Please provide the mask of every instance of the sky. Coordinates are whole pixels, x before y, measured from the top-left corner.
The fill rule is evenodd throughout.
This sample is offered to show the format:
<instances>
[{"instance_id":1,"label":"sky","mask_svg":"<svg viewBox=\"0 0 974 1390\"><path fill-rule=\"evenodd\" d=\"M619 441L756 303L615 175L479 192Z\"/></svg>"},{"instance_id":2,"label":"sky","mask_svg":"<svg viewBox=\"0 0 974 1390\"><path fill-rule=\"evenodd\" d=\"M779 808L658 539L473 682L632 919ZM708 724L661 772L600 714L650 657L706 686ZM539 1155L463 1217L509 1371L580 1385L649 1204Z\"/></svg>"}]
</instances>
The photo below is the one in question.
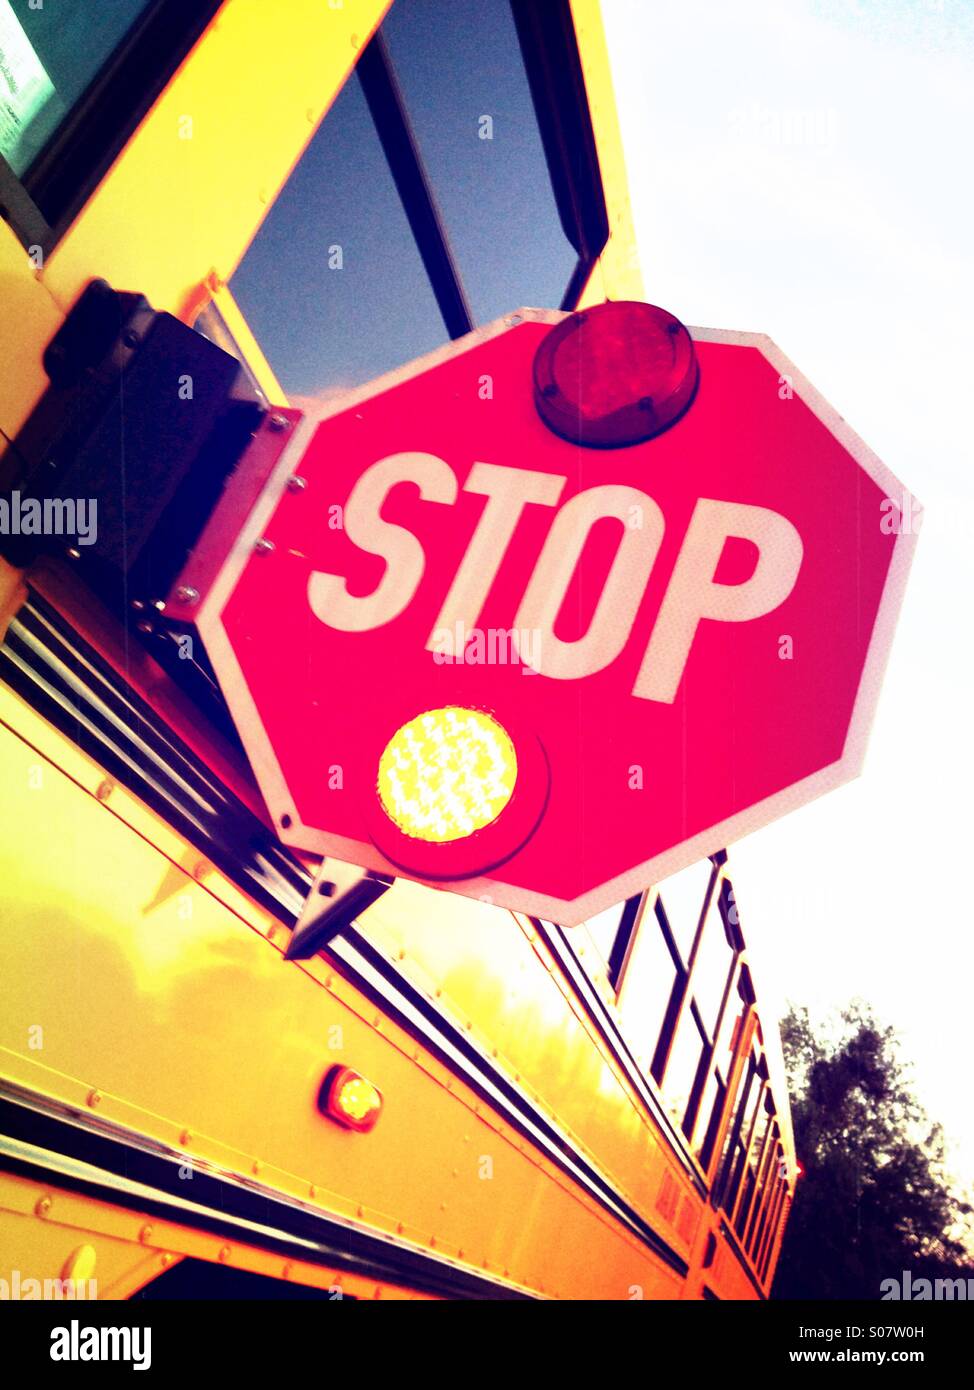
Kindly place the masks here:
<instances>
[{"instance_id":1,"label":"sky","mask_svg":"<svg viewBox=\"0 0 974 1390\"><path fill-rule=\"evenodd\" d=\"M974 1118L970 1075L973 951L968 890L972 845L974 667L969 617L974 521L971 435L972 195L969 142L974 123L974 5L967 0L651 0L602 0L647 297L693 325L767 332L922 503L926 513L862 778L742 841L730 851L738 903L766 997L808 1005L818 1018L857 995L897 1029L923 1105L945 1128L951 1169L959 1186L974 1184Z\"/></svg>"}]
</instances>

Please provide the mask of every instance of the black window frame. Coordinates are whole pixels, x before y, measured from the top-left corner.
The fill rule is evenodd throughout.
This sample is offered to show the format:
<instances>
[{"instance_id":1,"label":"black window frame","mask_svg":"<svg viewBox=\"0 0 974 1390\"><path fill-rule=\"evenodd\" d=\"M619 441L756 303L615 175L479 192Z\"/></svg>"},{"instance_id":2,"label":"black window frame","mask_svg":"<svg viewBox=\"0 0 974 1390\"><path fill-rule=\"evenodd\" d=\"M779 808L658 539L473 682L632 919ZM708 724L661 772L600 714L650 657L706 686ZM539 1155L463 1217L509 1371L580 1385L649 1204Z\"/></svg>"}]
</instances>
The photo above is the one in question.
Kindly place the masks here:
<instances>
[{"instance_id":1,"label":"black window frame","mask_svg":"<svg viewBox=\"0 0 974 1390\"><path fill-rule=\"evenodd\" d=\"M663 1092L674 1042L685 1013L689 1012L701 1040L701 1053L680 1127L688 1142L692 1143L698 1112L714 1062L715 1044L738 972L739 960L743 944L739 929L733 930L728 919L727 903L733 904L733 889L729 879L720 877L723 860L710 856L711 870L688 953L684 959L667 916L664 896L665 880L654 904L655 915L676 968L676 977L656 1048L651 1071L654 1080ZM716 1019L712 1029L707 1026L694 994L694 975L705 930L723 930L730 954ZM716 1133L712 1116L701 1152L701 1162L708 1166ZM721 1109L726 1100L726 1078L718 1078L721 1101Z\"/></svg>"},{"instance_id":2,"label":"black window frame","mask_svg":"<svg viewBox=\"0 0 974 1390\"><path fill-rule=\"evenodd\" d=\"M39 246L45 258L53 250L98 187L140 123L221 7L223 0L156 0L146 9L21 177L0 154L0 215L27 251Z\"/></svg>"},{"instance_id":3,"label":"black window frame","mask_svg":"<svg viewBox=\"0 0 974 1390\"><path fill-rule=\"evenodd\" d=\"M738 1238L745 1250L749 1250L750 1228L753 1216L761 1200L761 1182L767 1148L774 1121L773 1103L770 1090L770 1084L766 1081L753 1120L747 1149L742 1167L733 1222L734 1228Z\"/></svg>"},{"instance_id":4,"label":"black window frame","mask_svg":"<svg viewBox=\"0 0 974 1390\"><path fill-rule=\"evenodd\" d=\"M626 899L621 905L620 914L613 940L605 965L606 978L613 994L618 996L625 964L632 946L638 924L641 918L642 911L649 897L649 890Z\"/></svg>"},{"instance_id":5,"label":"black window frame","mask_svg":"<svg viewBox=\"0 0 974 1390\"><path fill-rule=\"evenodd\" d=\"M741 966L741 951L734 945L731 965L717 1017L698 1080L698 1089L691 1098L693 1106L693 1124L688 1138L692 1145L697 1136L702 1104L711 1075L715 1081L714 1100L696 1153L705 1171L709 1171L728 1099L729 1082L734 1060L743 1035L743 1025L751 1005L748 993L746 966ZM733 1011L735 1015L735 1026L728 1040L730 1063L724 1075L717 1052L717 1044L721 1039L724 1026ZM740 1001L741 1012L736 1014L736 1000Z\"/></svg>"},{"instance_id":6,"label":"black window frame","mask_svg":"<svg viewBox=\"0 0 974 1390\"><path fill-rule=\"evenodd\" d=\"M727 857L724 851L708 856L710 870L686 953L681 949L670 922L663 898L665 883L620 903L620 917L606 967L606 978L615 1001L619 999L631 954L641 931L658 931L675 973L648 1067L640 1067L642 1074L656 1085L665 1106L665 1078L677 1031L687 1013L700 1036L701 1051L683 1114L670 1113L672 1122L688 1146L692 1146L699 1111L711 1070L715 1070L715 1046L736 986L745 1012L754 1003L746 968L742 963L743 939L735 916L732 884L720 874ZM693 980L704 931L722 930L730 953L714 1028L708 1029L693 993ZM693 1150L695 1161L708 1171L727 1100L727 1079L717 1073L718 1093L701 1150ZM591 972L579 957L581 967L591 979Z\"/></svg>"},{"instance_id":7,"label":"black window frame","mask_svg":"<svg viewBox=\"0 0 974 1390\"><path fill-rule=\"evenodd\" d=\"M787 1182L783 1176L779 1176L769 1209L769 1216L762 1234L755 1261L759 1276L762 1282L766 1279L771 1256L780 1226L781 1218L787 1195Z\"/></svg>"},{"instance_id":8,"label":"black window frame","mask_svg":"<svg viewBox=\"0 0 974 1390\"><path fill-rule=\"evenodd\" d=\"M771 1105L771 1120L766 1138L766 1147L759 1170L758 1193L750 1215L745 1244L752 1261L757 1265L757 1256L762 1240L775 1180L780 1174L780 1163L783 1152L780 1137L780 1127L776 1118L773 1099L769 1092L766 1103Z\"/></svg>"}]
</instances>

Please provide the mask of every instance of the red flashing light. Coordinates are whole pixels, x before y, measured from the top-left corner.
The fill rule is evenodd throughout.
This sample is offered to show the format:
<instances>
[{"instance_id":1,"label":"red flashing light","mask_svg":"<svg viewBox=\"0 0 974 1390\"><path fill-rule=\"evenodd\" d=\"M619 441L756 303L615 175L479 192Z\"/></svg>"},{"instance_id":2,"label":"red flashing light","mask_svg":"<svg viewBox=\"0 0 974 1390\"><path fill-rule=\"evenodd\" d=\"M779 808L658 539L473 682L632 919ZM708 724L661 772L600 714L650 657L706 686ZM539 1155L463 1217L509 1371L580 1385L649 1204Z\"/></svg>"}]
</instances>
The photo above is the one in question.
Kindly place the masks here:
<instances>
[{"instance_id":1,"label":"red flashing light","mask_svg":"<svg viewBox=\"0 0 974 1390\"><path fill-rule=\"evenodd\" d=\"M551 430L570 441L593 447L623 447L648 440L674 423L690 406L699 378L697 358L689 332L677 318L659 307L637 302L609 302L571 315L550 330L534 358L534 388L537 411Z\"/></svg>"}]
</instances>

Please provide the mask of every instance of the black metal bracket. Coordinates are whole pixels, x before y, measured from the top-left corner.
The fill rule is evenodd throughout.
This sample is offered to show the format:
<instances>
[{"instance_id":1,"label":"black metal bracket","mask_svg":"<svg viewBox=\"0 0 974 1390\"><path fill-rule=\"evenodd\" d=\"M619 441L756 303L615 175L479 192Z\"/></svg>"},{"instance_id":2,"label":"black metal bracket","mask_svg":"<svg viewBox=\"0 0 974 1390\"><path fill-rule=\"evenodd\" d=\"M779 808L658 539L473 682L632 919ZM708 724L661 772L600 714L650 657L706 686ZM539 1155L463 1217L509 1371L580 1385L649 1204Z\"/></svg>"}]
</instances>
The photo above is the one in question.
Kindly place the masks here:
<instances>
[{"instance_id":1,"label":"black metal bracket","mask_svg":"<svg viewBox=\"0 0 974 1390\"><path fill-rule=\"evenodd\" d=\"M265 410L238 360L166 312L155 311L141 294L117 292L103 280L90 281L45 350L43 362L51 384L0 461L0 494L20 516L29 498L34 512L46 511L59 525L9 526L0 538L0 552L20 569L42 554L68 553L82 567L86 581L112 604L148 606L167 594ZM88 535L79 541L67 525L83 502L93 519Z\"/></svg>"},{"instance_id":2,"label":"black metal bracket","mask_svg":"<svg viewBox=\"0 0 974 1390\"><path fill-rule=\"evenodd\" d=\"M323 859L303 909L297 921L285 955L285 960L307 960L317 954L338 934L364 913L395 881L394 877L362 869L335 859Z\"/></svg>"}]
</instances>

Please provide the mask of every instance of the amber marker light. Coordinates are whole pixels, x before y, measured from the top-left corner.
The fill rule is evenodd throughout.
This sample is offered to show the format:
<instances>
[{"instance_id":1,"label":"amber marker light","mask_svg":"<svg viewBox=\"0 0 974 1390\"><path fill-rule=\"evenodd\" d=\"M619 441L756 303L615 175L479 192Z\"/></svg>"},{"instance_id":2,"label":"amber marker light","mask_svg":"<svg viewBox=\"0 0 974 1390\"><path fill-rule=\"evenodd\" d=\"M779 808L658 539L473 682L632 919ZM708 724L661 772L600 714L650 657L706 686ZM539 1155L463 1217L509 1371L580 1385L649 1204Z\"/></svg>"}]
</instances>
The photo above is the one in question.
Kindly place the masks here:
<instances>
[{"instance_id":1,"label":"amber marker light","mask_svg":"<svg viewBox=\"0 0 974 1390\"><path fill-rule=\"evenodd\" d=\"M326 1076L321 1088L318 1105L322 1112L344 1127L361 1132L367 1132L373 1129L377 1122L382 1109L383 1102L381 1093L367 1078L348 1067L334 1067Z\"/></svg>"}]
</instances>

